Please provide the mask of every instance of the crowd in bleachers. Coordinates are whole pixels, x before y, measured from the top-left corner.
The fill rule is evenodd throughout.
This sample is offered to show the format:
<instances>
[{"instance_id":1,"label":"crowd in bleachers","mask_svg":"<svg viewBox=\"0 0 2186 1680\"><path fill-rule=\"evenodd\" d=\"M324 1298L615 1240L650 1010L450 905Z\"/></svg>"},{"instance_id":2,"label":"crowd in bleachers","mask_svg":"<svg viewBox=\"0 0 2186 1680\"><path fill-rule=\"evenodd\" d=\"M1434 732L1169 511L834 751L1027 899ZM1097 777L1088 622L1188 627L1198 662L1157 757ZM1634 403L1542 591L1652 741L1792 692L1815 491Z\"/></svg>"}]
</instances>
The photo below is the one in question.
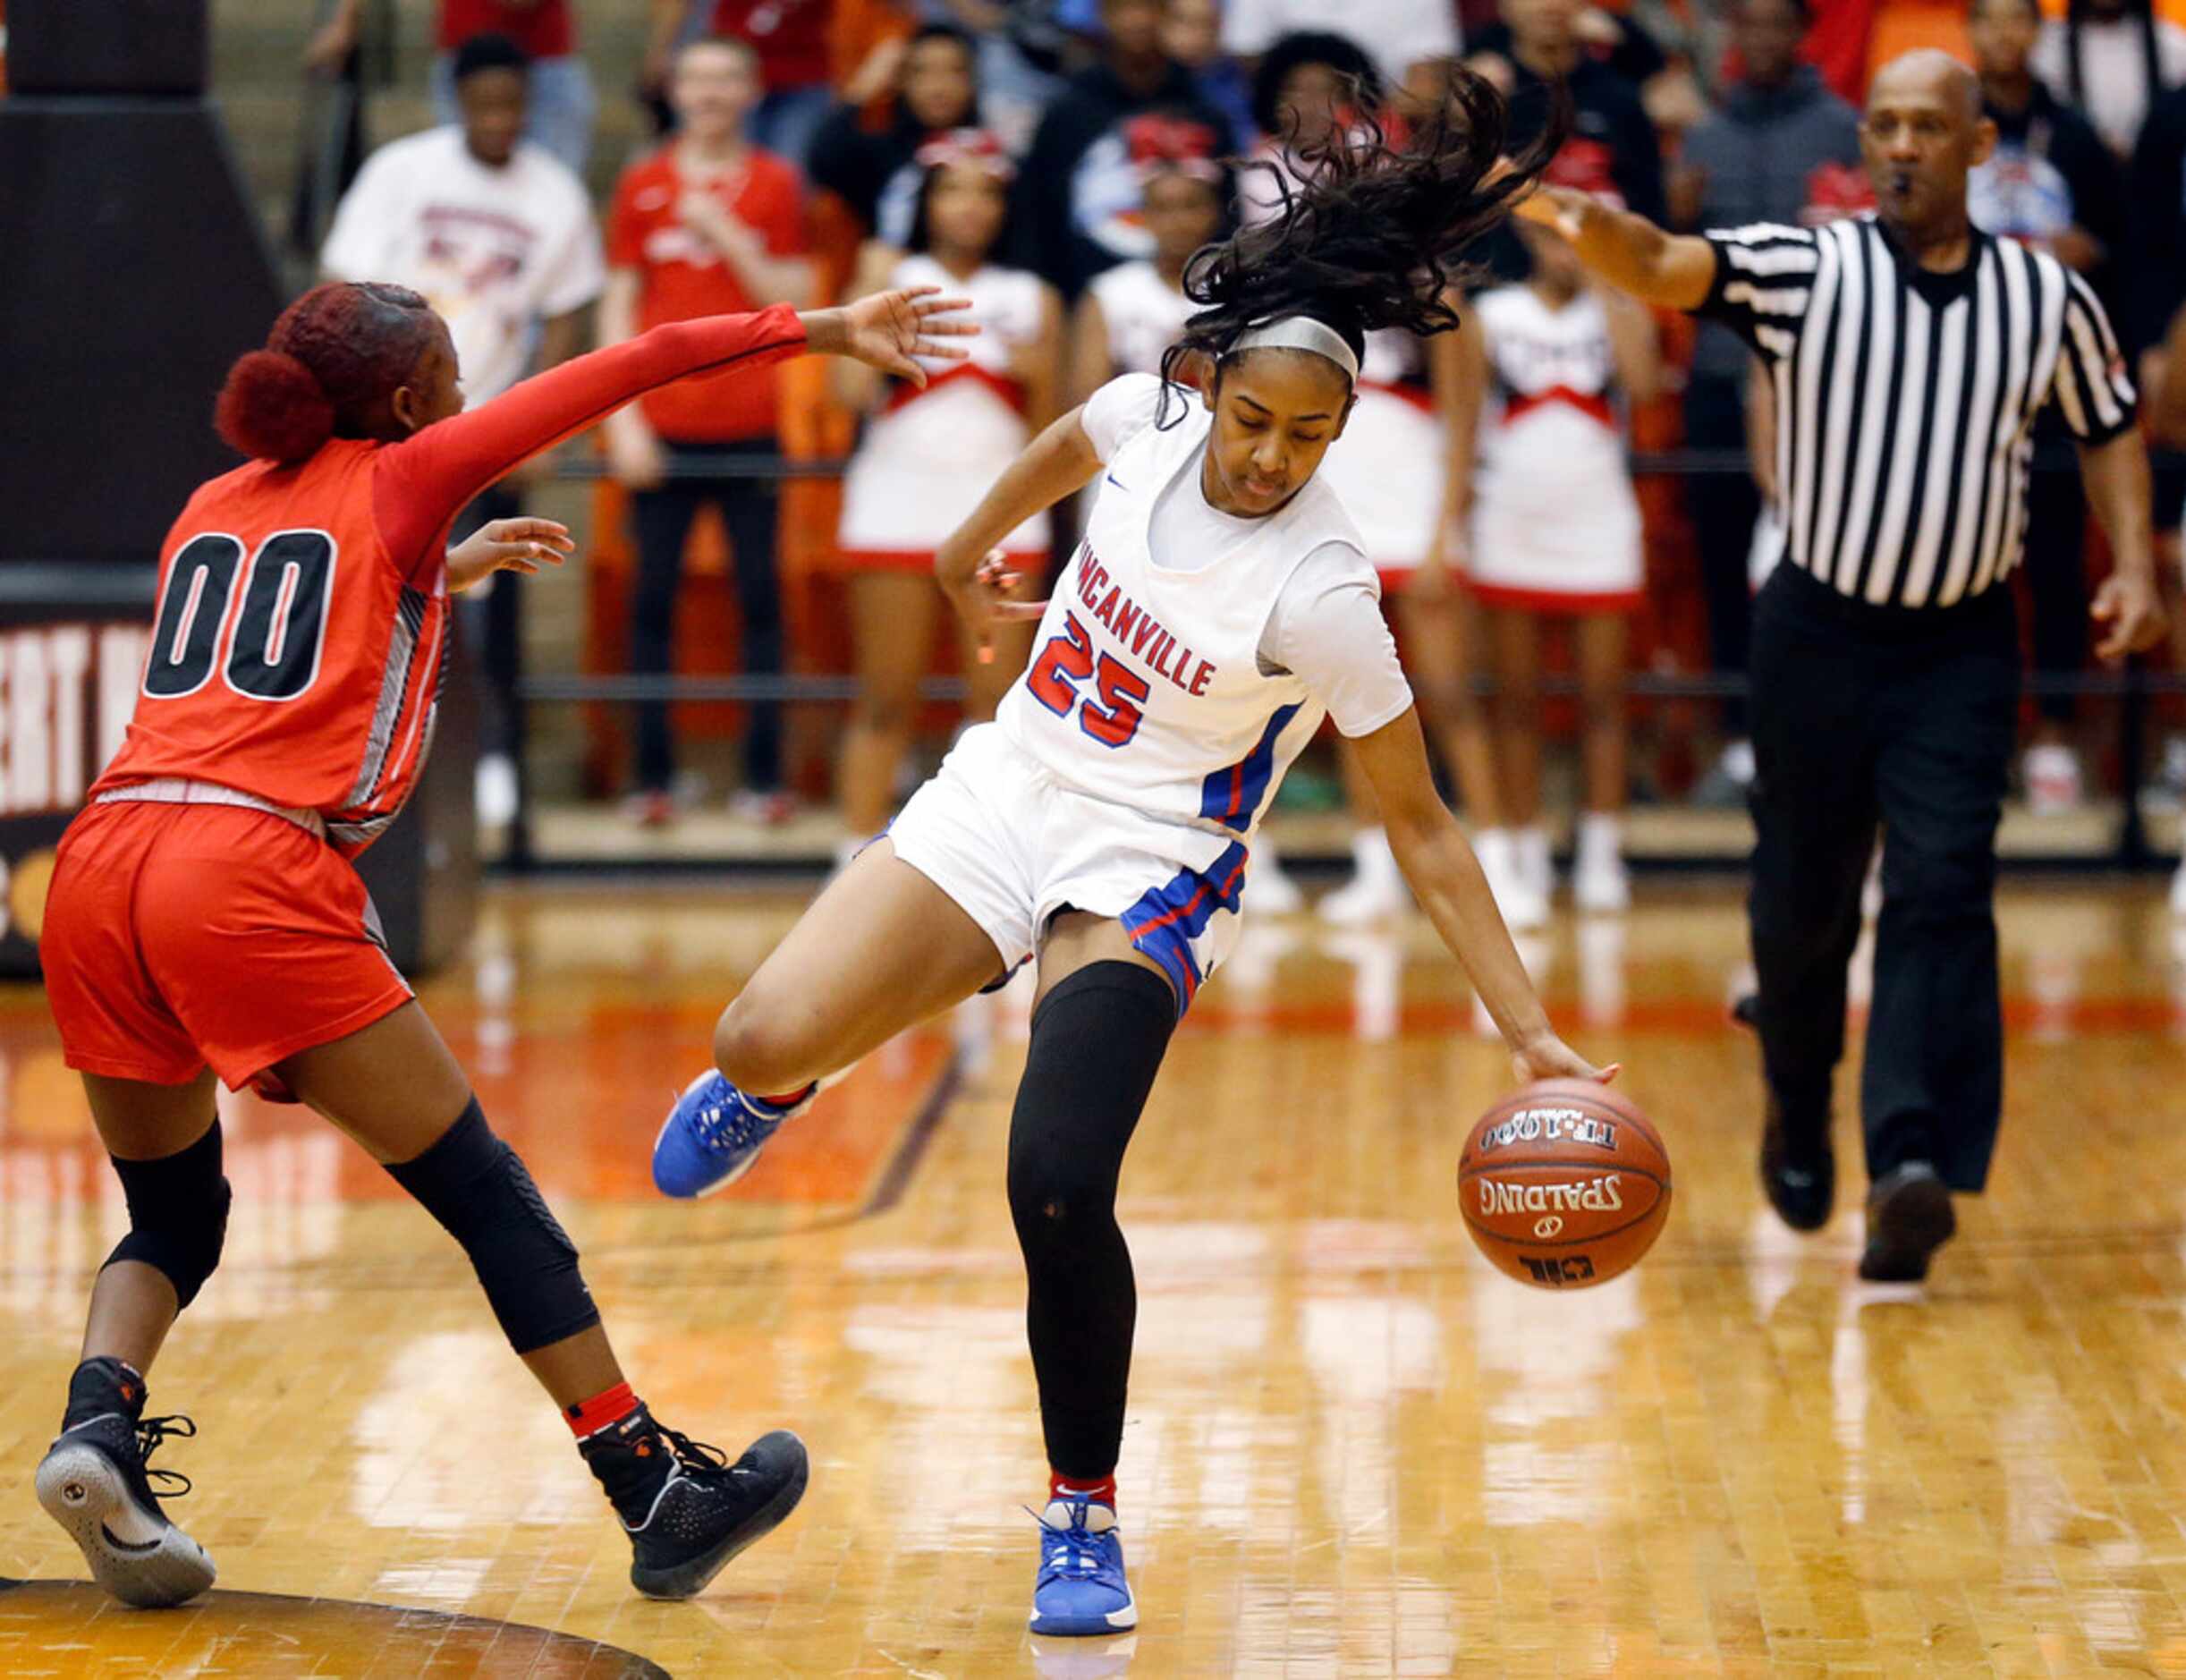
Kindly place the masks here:
<instances>
[{"instance_id":1,"label":"crowd in bleachers","mask_svg":"<svg viewBox=\"0 0 2186 1680\"><path fill-rule=\"evenodd\" d=\"M413 284L451 319L473 402L579 349L698 313L819 301L916 279L970 292L987 333L974 361L924 395L806 367L686 382L614 415L597 441L609 472L596 505L595 661L639 675L667 675L690 656L689 577L726 570L734 667L760 676L838 660L860 682L830 787L790 760L778 704L743 709L736 810L755 822L778 822L803 798L838 798L850 837L882 824L923 716L918 679L950 661L943 607L924 571L936 542L1032 431L1118 371L1153 369L1183 313L1182 264L1199 241L1265 208L1301 138L1368 105L1394 132L1439 101L1456 63L1505 91L1521 139L1565 98L1572 124L1550 174L1678 227L1825 219L1867 208L1855 112L1871 69L1911 46L1939 45L1974 64L2001 140L1974 180L1974 217L1991 233L2039 242L2091 279L2126 332L2152 395L2186 276L2186 0L2076 0L2055 16L2025 0L1355 0L1338 9L1296 0L650 0L640 99L657 132L597 212L581 185L599 98L585 60L578 0L440 0L431 93L444 127L381 147L350 186L320 256L327 273ZM1471 352L1394 348L1384 383L1442 440L1415 472L1362 454L1361 523L1388 515L1387 590L1461 785L1474 740L1505 768L1465 788L1469 803L1509 806L1513 891L1542 847L1534 761L1540 700L1522 677L1562 619L1582 688L1622 718L1621 673L1632 666L1741 672L1754 568L1769 558L1767 399L1742 345L1724 330L1606 310L1598 390L1587 396L1632 445L1749 454L1752 471L1640 483L1634 557L1645 587L1575 588L1564 601L1487 584L1500 559L1471 460L1507 488L1521 438L1486 436L1529 400L1496 348L1535 316L1507 305ZM2030 661L2050 678L2084 671L2089 538L2076 474L2043 473L2029 513ZM608 753L634 821L668 824L687 795L667 704L637 705L627 754ZM2029 725L2024 792L2037 808L2069 807L2085 795L2080 708L2051 692ZM1531 286L1544 321L1593 295L1535 242L1502 235L1481 251L1486 285ZM1735 802L1752 772L1736 700L1724 701L1707 762L1651 777L1713 802ZM1611 855L1626 776L1622 750L1580 719L1588 816ZM504 697L520 656L513 586L504 583L484 624L487 665ZM356 50L361 0L342 0L310 49L321 70ZM521 708L501 705L487 766L504 780L521 756ZM769 476L781 456L848 456L843 484ZM1036 574L1061 530L1026 530L1013 541ZM1504 697L1476 716L1468 675L1492 669ZM509 512L526 487L509 483L479 505L474 521ZM993 680L970 661L973 709L992 704ZM2181 488L2163 483L2156 523L2175 526ZM2162 768L2186 789L2186 737Z\"/></svg>"}]
</instances>

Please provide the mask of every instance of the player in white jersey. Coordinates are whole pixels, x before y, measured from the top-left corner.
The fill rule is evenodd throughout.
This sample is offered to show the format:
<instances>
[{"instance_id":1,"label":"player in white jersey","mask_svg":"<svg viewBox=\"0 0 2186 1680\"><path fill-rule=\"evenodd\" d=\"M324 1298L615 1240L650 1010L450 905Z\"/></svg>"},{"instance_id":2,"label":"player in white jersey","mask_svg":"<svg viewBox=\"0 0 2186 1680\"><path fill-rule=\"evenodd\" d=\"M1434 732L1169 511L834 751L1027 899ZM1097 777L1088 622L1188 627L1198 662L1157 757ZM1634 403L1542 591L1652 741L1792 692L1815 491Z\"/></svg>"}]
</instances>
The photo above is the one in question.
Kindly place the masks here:
<instances>
[{"instance_id":1,"label":"player in white jersey","mask_svg":"<svg viewBox=\"0 0 2186 1680\"><path fill-rule=\"evenodd\" d=\"M875 243L862 254L855 295L928 284L970 299L970 318L981 329L966 360L933 367L923 387L871 372L833 380L839 400L871 412L846 473L836 546L850 581L858 697L840 758L837 786L845 834L842 861L887 822L897 770L910 745L944 601L934 583L934 555L977 505L984 488L1058 412L1061 307L1055 293L1034 274L994 260L1005 232L1013 165L998 142L980 131L955 131L920 152L925 169L905 253ZM1000 632L998 657L979 661L976 637L963 636L968 719L987 719L1026 658L1024 627ZM1049 543L1047 513L1040 511L999 542L1012 566L1029 571L1044 567Z\"/></svg>"},{"instance_id":2,"label":"player in white jersey","mask_svg":"<svg viewBox=\"0 0 2186 1680\"><path fill-rule=\"evenodd\" d=\"M718 1067L685 1090L654 1147L655 1182L672 1194L696 1195L735 1177L823 1076L1035 958L1038 987L1009 1142L1008 1192L1029 1283L1028 1327L1050 1470L1030 1625L1034 1633L1101 1634L1136 1625L1116 1524L1114 1470L1122 1441L1136 1294L1114 1201L1124 1150L1179 1018L1235 934L1257 819L1326 711L1352 737L1413 888L1508 1042L1519 1076L1606 1078L1552 1031L1463 835L1435 791L1419 727L1354 524L1316 470L1349 412L1365 330L1447 328L1445 282L1462 250L1538 177L1540 145L1503 174L1504 106L1484 83L1465 80L1457 112L1394 153L1376 137L1348 137L1284 216L1201 253L1187 282L1200 308L1167 361L1199 369L1197 391L1140 375L1113 382L1048 428L999 479L938 556L939 581L974 625L1038 613L1035 657L990 725L969 731L889 831L837 876L724 1012L713 1040ZM1043 607L1013 599L995 547L1007 533L1099 477L1104 484L1084 538Z\"/></svg>"},{"instance_id":3,"label":"player in white jersey","mask_svg":"<svg viewBox=\"0 0 2186 1680\"><path fill-rule=\"evenodd\" d=\"M1544 900L1552 888L1548 839L1541 820L1540 638L1545 621L1569 624L1580 691L1584 792L1572 879L1574 903L1584 912L1619 912L1630 903L1621 832L1625 797L1627 617L1642 601L1644 566L1640 513L1628 468L1620 404L1648 401L1660 380L1655 327L1641 306L1589 284L1568 241L1538 224L1518 223L1533 266L1526 282L1482 293L1456 343L1472 374L1462 386L1477 415L1478 454L1462 464L1458 503L1472 514L1464 564L1467 585L1482 609L1496 679L1493 714L1501 806L1514 826L1518 870Z\"/></svg>"}]
</instances>

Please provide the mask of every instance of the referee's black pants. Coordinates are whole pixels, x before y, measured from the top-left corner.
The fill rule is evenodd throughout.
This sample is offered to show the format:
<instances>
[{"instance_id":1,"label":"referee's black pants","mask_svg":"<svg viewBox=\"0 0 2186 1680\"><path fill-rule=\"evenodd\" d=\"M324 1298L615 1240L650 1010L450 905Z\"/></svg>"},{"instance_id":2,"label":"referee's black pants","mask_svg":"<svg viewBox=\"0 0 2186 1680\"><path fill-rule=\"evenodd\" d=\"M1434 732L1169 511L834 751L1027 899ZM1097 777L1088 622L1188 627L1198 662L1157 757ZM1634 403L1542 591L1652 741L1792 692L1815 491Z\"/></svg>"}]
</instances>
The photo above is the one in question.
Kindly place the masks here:
<instances>
[{"instance_id":1,"label":"referee's black pants","mask_svg":"<svg viewBox=\"0 0 2186 1680\"><path fill-rule=\"evenodd\" d=\"M1908 611L1852 601L1787 562L1777 568L1757 600L1750 666L1757 838L1750 903L1765 1074L1793 1137L1819 1135L1827 1124L1833 1074L1843 1049L1847 965L1860 931L1861 882L1879 823L1885 833L1884 884L1861 1095L1868 1170L1876 1178L1910 1159L1928 1160L1954 1191L1981 1189L1997 1134L2002 1097L2002 1023L1994 912L1995 844L2014 738L2020 670L2012 590L1997 587L1950 608Z\"/></svg>"}]
</instances>

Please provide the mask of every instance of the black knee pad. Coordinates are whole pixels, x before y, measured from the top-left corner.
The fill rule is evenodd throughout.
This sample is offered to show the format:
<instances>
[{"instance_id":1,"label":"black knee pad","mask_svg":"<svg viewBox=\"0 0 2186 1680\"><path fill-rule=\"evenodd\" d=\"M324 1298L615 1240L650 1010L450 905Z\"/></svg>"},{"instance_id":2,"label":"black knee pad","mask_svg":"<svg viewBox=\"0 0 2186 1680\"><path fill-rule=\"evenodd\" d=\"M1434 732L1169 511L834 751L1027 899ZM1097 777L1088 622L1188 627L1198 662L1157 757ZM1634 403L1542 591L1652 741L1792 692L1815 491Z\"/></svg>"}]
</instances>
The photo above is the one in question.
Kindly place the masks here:
<instances>
[{"instance_id":1,"label":"black knee pad","mask_svg":"<svg viewBox=\"0 0 2186 1680\"><path fill-rule=\"evenodd\" d=\"M1032 1241L1041 1233L1061 1234L1081 1218L1110 1219L1123 1158L1176 1025L1176 998L1165 975L1133 963L1106 961L1092 963L1065 978L1042 999L1032 1019L1029 1053L1013 1113L1008 1162L1010 1201L1021 1235Z\"/></svg>"},{"instance_id":2,"label":"black knee pad","mask_svg":"<svg viewBox=\"0 0 2186 1680\"><path fill-rule=\"evenodd\" d=\"M105 1261L133 1260L150 1265L168 1277L175 1289L179 1308L187 1308L219 1264L233 1190L222 1173L223 1144L221 1126L216 1117L205 1135L185 1150L158 1159L135 1161L109 1157L124 1191L131 1228Z\"/></svg>"},{"instance_id":3,"label":"black knee pad","mask_svg":"<svg viewBox=\"0 0 2186 1680\"><path fill-rule=\"evenodd\" d=\"M467 1253L497 1319L516 1353L523 1355L597 1325L600 1317L579 1270L577 1248L551 1213L520 1157L492 1132L475 1097L454 1124L428 1150L410 1162L387 1166L386 1171L456 1238Z\"/></svg>"}]
</instances>

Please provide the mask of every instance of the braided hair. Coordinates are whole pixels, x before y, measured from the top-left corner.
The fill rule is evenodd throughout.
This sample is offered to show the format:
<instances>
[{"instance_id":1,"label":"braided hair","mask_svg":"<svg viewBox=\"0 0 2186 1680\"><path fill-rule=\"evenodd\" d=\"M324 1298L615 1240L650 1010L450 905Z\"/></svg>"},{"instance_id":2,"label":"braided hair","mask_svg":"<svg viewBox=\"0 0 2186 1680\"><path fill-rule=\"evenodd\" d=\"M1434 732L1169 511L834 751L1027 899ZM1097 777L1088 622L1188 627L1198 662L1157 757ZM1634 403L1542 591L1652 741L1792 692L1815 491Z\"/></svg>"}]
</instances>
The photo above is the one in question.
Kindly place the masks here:
<instances>
[{"instance_id":1,"label":"braided hair","mask_svg":"<svg viewBox=\"0 0 2186 1680\"><path fill-rule=\"evenodd\" d=\"M1506 157L1508 111L1503 96L1485 79L1454 69L1448 101L1406 138L1394 138L1360 99L1359 115L1313 143L1285 136L1290 167L1261 159L1243 165L1267 174L1276 211L1270 218L1201 249L1186 267L1182 290L1199 308L1161 360L1164 391L1157 424L1169 425L1171 393L1189 359L1204 356L1218 366L1247 330L1285 317L1306 315L1333 328L1360 356L1368 333L1394 327L1424 336L1453 329L1460 318L1446 294L1473 273L1465 253L1533 187L1566 135L1569 108L1561 100L1542 132L1519 153Z\"/></svg>"}]
</instances>

